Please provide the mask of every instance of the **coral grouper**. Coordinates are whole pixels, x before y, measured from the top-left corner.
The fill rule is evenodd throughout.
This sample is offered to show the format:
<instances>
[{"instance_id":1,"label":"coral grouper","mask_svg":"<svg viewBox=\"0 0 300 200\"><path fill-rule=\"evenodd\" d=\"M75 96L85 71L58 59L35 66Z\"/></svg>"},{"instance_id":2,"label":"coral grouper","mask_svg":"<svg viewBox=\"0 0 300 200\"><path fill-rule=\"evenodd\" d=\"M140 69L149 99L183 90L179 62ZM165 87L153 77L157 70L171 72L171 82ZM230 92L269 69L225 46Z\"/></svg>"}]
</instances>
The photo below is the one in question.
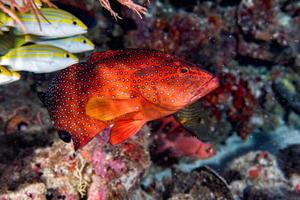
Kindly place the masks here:
<instances>
[{"instance_id":1,"label":"coral grouper","mask_svg":"<svg viewBox=\"0 0 300 200\"><path fill-rule=\"evenodd\" d=\"M48 90L43 96L51 118L57 130L70 133L76 150L86 144L96 135L106 127L112 125L110 140L111 144L117 144L125 140L139 131L146 122L171 114L196 101L218 87L218 80L209 73L201 69L195 65L184 61L177 57L157 51L142 49L127 49L115 51L98 52L91 55L87 62L75 64L59 72L50 85Z\"/></svg>"}]
</instances>

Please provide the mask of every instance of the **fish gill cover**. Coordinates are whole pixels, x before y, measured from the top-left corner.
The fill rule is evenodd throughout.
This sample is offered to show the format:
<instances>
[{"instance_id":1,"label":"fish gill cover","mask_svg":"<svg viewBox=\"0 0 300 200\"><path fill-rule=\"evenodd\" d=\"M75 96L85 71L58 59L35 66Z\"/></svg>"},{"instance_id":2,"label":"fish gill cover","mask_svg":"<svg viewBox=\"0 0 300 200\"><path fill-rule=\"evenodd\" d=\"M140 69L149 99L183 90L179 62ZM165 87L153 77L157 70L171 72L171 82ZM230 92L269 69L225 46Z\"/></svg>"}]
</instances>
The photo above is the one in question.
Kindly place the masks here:
<instances>
[{"instance_id":1,"label":"fish gill cover","mask_svg":"<svg viewBox=\"0 0 300 200\"><path fill-rule=\"evenodd\" d=\"M0 199L173 199L299 199L300 191L299 153L300 135L299 104L300 99L299 60L299 2L286 0L194 1L177 1L109 0L93 1L65 0L57 1L35 0L1 0L0 27L0 44L0 111ZM96 53L88 52L95 49Z\"/></svg>"}]
</instances>

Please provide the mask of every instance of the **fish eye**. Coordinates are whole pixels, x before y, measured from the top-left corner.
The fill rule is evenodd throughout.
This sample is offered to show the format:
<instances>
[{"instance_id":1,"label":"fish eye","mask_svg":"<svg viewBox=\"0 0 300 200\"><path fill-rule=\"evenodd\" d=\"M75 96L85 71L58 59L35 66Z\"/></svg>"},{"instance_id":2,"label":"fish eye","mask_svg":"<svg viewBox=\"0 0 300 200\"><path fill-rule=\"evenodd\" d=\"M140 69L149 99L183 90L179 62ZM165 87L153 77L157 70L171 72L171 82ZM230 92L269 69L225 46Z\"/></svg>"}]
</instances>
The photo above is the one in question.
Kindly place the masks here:
<instances>
[{"instance_id":1,"label":"fish eye","mask_svg":"<svg viewBox=\"0 0 300 200\"><path fill-rule=\"evenodd\" d=\"M86 40L83 40L83 43L86 44Z\"/></svg>"},{"instance_id":2,"label":"fish eye","mask_svg":"<svg viewBox=\"0 0 300 200\"><path fill-rule=\"evenodd\" d=\"M66 57L69 58L71 56L68 54L66 54Z\"/></svg>"},{"instance_id":3,"label":"fish eye","mask_svg":"<svg viewBox=\"0 0 300 200\"><path fill-rule=\"evenodd\" d=\"M77 22L75 21L73 21L73 25L77 25Z\"/></svg>"},{"instance_id":4,"label":"fish eye","mask_svg":"<svg viewBox=\"0 0 300 200\"><path fill-rule=\"evenodd\" d=\"M181 68L180 69L180 73L187 73L188 72L188 68L184 67L183 67Z\"/></svg>"}]
</instances>

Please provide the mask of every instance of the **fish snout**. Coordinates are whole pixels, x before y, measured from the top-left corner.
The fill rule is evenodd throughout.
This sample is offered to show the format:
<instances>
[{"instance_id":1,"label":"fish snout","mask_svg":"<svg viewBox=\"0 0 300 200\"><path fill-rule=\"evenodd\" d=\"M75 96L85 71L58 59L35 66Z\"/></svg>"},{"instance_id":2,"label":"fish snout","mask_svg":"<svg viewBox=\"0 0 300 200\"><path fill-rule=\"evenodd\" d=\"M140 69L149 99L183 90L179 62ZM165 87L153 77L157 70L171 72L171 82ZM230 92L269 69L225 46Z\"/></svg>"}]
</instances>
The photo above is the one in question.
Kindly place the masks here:
<instances>
[{"instance_id":1,"label":"fish snout","mask_svg":"<svg viewBox=\"0 0 300 200\"><path fill-rule=\"evenodd\" d=\"M205 96L212 91L216 89L219 85L219 81L217 77L211 77L208 81L203 84L199 86L198 87L197 92L196 90L195 94L193 98L191 98L191 102L195 102L197 100Z\"/></svg>"},{"instance_id":2,"label":"fish snout","mask_svg":"<svg viewBox=\"0 0 300 200\"><path fill-rule=\"evenodd\" d=\"M214 149L212 145L208 145L206 149L205 150L207 154L207 155L212 156L216 154L216 150Z\"/></svg>"},{"instance_id":3,"label":"fish snout","mask_svg":"<svg viewBox=\"0 0 300 200\"><path fill-rule=\"evenodd\" d=\"M216 151L214 147L209 143L205 143L201 144L201 145L198 151L198 156L201 158L206 159L204 158L209 158L215 155L216 153Z\"/></svg>"}]
</instances>

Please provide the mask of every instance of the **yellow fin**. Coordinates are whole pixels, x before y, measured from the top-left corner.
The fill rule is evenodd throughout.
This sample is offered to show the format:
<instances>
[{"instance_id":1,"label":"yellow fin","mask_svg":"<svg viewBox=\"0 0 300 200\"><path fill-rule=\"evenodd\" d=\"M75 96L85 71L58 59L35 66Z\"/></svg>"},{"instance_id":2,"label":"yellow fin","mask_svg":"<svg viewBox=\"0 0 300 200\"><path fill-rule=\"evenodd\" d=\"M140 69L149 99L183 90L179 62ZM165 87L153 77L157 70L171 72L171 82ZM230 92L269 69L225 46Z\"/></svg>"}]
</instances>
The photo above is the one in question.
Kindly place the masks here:
<instances>
[{"instance_id":1,"label":"yellow fin","mask_svg":"<svg viewBox=\"0 0 300 200\"><path fill-rule=\"evenodd\" d=\"M126 114L138 111L140 105L138 101L134 99L105 99L97 97L92 97L88 102L86 106L86 114L91 117L102 121L108 121L116 118Z\"/></svg>"}]
</instances>

